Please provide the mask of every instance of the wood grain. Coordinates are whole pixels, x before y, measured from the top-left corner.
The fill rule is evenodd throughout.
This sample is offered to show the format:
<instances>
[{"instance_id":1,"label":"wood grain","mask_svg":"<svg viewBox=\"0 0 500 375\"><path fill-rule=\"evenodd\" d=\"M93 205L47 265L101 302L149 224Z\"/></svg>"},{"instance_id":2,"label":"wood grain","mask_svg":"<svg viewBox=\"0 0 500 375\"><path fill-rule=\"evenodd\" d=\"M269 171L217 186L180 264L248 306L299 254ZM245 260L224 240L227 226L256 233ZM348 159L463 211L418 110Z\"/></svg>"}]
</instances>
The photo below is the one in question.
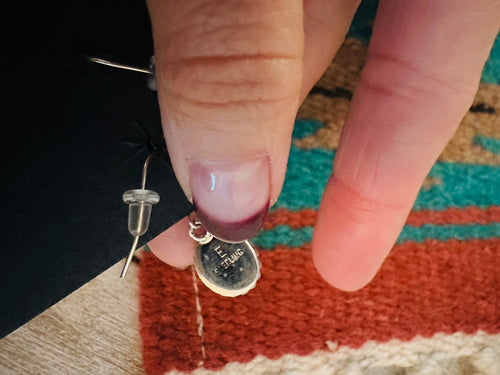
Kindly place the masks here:
<instances>
[{"instance_id":1,"label":"wood grain","mask_svg":"<svg viewBox=\"0 0 500 375\"><path fill-rule=\"evenodd\" d=\"M14 374L130 374L143 375L138 318L138 296L137 265L133 262L125 279L120 279L119 276L124 260L115 265L0 341L0 374Z\"/></svg>"}]
</instances>

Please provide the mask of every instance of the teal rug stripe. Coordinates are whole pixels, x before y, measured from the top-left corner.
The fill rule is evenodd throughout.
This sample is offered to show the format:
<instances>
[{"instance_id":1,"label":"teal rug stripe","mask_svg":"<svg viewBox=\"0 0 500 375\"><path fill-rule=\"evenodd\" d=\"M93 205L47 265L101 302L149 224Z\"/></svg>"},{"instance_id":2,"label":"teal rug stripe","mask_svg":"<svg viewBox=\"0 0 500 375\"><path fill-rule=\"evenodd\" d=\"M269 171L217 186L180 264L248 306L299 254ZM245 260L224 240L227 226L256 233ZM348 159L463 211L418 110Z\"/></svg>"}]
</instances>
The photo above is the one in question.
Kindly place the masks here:
<instances>
[{"instance_id":1,"label":"teal rug stripe","mask_svg":"<svg viewBox=\"0 0 500 375\"><path fill-rule=\"evenodd\" d=\"M286 245L292 247L299 247L312 241L313 231L313 227L306 227L298 229L292 229L288 226L280 225L270 230L263 230L251 240L253 244L263 249L271 249L277 245Z\"/></svg>"},{"instance_id":2,"label":"teal rug stripe","mask_svg":"<svg viewBox=\"0 0 500 375\"><path fill-rule=\"evenodd\" d=\"M492 224L484 225L473 224L459 225L451 224L445 225L425 224L420 227L410 226L404 226L403 230L398 238L397 243L401 243L411 241L418 242L422 242L427 239L435 239L440 241L444 241L452 239L463 240L500 238L500 223L490 223Z\"/></svg>"},{"instance_id":3,"label":"teal rug stripe","mask_svg":"<svg viewBox=\"0 0 500 375\"><path fill-rule=\"evenodd\" d=\"M440 180L439 184L427 189L421 189L414 205L413 209L418 210L424 209L441 210L451 207L459 207L476 206L482 208L494 205L500 206L500 166L438 162L431 170L430 175ZM305 208L311 208L318 209L321 197L325 186L332 171L332 167L335 151L319 149L304 150L292 145L285 180L281 194L273 209L280 207L295 211Z\"/></svg>"},{"instance_id":4,"label":"teal rug stripe","mask_svg":"<svg viewBox=\"0 0 500 375\"><path fill-rule=\"evenodd\" d=\"M290 151L285 180L280 196L274 208L282 207L292 210L298 210L304 208L318 208L321 196L327 181L331 173L333 159L335 152L331 150L319 149L304 150L292 145Z\"/></svg>"},{"instance_id":5,"label":"teal rug stripe","mask_svg":"<svg viewBox=\"0 0 500 375\"><path fill-rule=\"evenodd\" d=\"M474 138L474 143L495 154L500 155L500 139L498 139L487 137L480 135L476 135Z\"/></svg>"},{"instance_id":6,"label":"teal rug stripe","mask_svg":"<svg viewBox=\"0 0 500 375\"><path fill-rule=\"evenodd\" d=\"M378 4L378 0L363 0L360 4L354 17L347 35L347 37L353 37L358 39L364 43L364 44L368 44L372 34L372 30Z\"/></svg>"},{"instance_id":7,"label":"teal rug stripe","mask_svg":"<svg viewBox=\"0 0 500 375\"><path fill-rule=\"evenodd\" d=\"M323 123L321 121L314 119L296 119L294 125L292 136L293 139L301 139L314 134L318 130L323 127Z\"/></svg>"},{"instance_id":8,"label":"teal rug stripe","mask_svg":"<svg viewBox=\"0 0 500 375\"><path fill-rule=\"evenodd\" d=\"M402 231L397 241L398 244L410 241L417 242L422 242L428 239L433 239L443 241L452 239L463 240L500 238L500 223L493 223L486 225L469 224L463 225L444 225L426 224L419 227L411 226L404 226ZM292 229L287 226L280 225L270 230L264 230L251 240L255 245L263 249L271 249L278 245L286 245L292 247L299 247L312 241L313 227L306 227L299 229Z\"/></svg>"},{"instance_id":9,"label":"teal rug stripe","mask_svg":"<svg viewBox=\"0 0 500 375\"><path fill-rule=\"evenodd\" d=\"M443 183L434 186L428 190L422 188L413 207L414 210L428 209L439 210L443 210L449 207L458 207L477 206L481 208L485 208L492 205L496 206L500 205L500 167L483 165L439 162L432 167L429 175L440 179Z\"/></svg>"},{"instance_id":10,"label":"teal rug stripe","mask_svg":"<svg viewBox=\"0 0 500 375\"><path fill-rule=\"evenodd\" d=\"M500 32L497 36L492 49L489 57L484 67L482 74L481 80L483 83L487 83L500 84Z\"/></svg>"}]
</instances>

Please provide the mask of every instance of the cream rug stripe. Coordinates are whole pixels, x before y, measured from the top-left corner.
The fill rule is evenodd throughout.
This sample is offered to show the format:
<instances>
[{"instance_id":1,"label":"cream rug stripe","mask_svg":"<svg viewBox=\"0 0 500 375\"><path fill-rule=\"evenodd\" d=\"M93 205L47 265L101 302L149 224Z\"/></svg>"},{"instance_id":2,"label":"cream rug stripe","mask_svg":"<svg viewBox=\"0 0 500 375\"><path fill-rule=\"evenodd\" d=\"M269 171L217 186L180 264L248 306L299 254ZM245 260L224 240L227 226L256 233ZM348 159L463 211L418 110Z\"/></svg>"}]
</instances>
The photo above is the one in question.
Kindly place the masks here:
<instances>
[{"instance_id":1,"label":"cream rug stripe","mask_svg":"<svg viewBox=\"0 0 500 375\"><path fill-rule=\"evenodd\" d=\"M317 351L308 356L301 356L289 354L274 361L260 355L247 364L230 363L224 369L217 371L211 371L203 369L194 370L190 375L210 375L214 374L223 375L241 374L250 375L300 375L304 374L313 375L452 375L500 375L500 335L489 335L481 331L474 335L459 333L451 335L437 334L432 338L424 338L418 337L408 343L395 340L385 343L368 342L359 349L354 349L346 347L339 347L334 343L328 343L329 351ZM172 371L165 374L172 375L180 375L185 373Z\"/></svg>"}]
</instances>

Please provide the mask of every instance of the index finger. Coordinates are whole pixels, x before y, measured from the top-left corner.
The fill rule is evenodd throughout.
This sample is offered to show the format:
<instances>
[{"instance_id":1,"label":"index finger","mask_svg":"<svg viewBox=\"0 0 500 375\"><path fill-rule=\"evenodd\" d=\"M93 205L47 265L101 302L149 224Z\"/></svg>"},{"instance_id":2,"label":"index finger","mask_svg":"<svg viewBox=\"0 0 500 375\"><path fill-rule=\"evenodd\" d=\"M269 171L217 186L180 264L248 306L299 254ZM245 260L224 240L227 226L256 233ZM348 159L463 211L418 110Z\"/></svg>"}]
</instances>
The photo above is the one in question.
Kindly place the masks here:
<instances>
[{"instance_id":1,"label":"index finger","mask_svg":"<svg viewBox=\"0 0 500 375\"><path fill-rule=\"evenodd\" d=\"M477 87L482 69L499 28L500 3L491 0L455 2L451 1L428 1L402 2L395 0L380 1L368 58L352 102L351 112L344 128L334 165L334 171L323 196L313 239L313 258L319 273L331 284L346 291L360 289L372 279L398 237L424 178L460 122L471 103Z\"/></svg>"}]
</instances>

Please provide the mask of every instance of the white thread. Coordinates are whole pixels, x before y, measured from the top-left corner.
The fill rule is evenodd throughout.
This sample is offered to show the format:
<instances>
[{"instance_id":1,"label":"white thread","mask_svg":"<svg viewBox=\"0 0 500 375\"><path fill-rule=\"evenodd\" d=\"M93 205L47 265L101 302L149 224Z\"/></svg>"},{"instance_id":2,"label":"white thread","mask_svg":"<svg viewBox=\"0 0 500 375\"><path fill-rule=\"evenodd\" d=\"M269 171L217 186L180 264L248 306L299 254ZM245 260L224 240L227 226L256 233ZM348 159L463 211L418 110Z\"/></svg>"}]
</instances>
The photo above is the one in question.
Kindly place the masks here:
<instances>
[{"instance_id":1,"label":"white thread","mask_svg":"<svg viewBox=\"0 0 500 375\"><path fill-rule=\"evenodd\" d=\"M199 292L197 284L197 276L193 264L191 268L193 279L193 285L195 293L196 311L198 327L198 334L201 340L201 348L202 358L206 359L205 347L204 338L203 321L203 317L201 311L201 306L199 296ZM204 363L203 360L199 362L199 366L203 366Z\"/></svg>"}]
</instances>

